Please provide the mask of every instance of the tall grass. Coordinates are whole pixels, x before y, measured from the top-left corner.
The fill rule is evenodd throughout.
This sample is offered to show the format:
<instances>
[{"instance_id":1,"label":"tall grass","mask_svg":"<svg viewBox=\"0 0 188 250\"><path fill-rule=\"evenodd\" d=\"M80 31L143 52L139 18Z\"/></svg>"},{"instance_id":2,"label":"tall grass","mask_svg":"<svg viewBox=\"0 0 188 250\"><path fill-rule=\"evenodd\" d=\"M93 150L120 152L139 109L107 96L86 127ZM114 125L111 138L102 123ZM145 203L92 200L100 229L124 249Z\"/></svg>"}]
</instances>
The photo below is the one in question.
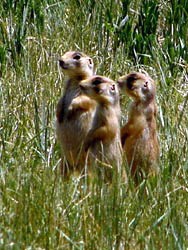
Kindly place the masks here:
<instances>
[{"instance_id":1,"label":"tall grass","mask_svg":"<svg viewBox=\"0 0 188 250\"><path fill-rule=\"evenodd\" d=\"M188 170L188 119L187 115L188 95L187 37L188 11L188 1L162 1L158 0L120 1L105 0L101 1L87 1L77 0L65 1L45 0L41 1L25 0L21 1L3 0L0 5L0 162L0 249L188 249L188 202L187 198L188 188L187 174ZM72 178L66 182L62 181L58 166L60 158L59 146L55 138L55 109L57 102L63 91L63 76L59 69L57 61L58 56L71 49L83 51L93 57L99 74L106 75L114 79L133 70L145 70L157 81L158 125L161 149L160 166L161 171L159 177L143 181L136 189L130 177L128 185L116 182L110 187L97 180L87 186L82 176ZM121 95L122 123L127 120L128 97Z\"/></svg>"}]
</instances>

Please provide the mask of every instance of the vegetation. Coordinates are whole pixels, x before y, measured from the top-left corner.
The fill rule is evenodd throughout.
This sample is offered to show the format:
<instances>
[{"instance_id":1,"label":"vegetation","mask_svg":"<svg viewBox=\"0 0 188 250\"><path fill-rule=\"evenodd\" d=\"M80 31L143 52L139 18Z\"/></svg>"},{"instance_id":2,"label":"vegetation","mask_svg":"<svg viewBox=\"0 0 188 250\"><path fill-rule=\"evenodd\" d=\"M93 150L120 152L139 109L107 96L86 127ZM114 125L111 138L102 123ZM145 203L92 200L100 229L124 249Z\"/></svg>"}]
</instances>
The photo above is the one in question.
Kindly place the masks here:
<instances>
[{"instance_id":1,"label":"vegetation","mask_svg":"<svg viewBox=\"0 0 188 250\"><path fill-rule=\"evenodd\" d=\"M53 0L1 0L0 7L0 196L0 249L144 249L188 249L188 138L188 63L188 0L171 0L167 1L157 0L98 0L70 0L59 1ZM157 82L158 123L161 150L160 169L160 177L143 181L136 189L130 178L127 185L115 181L110 188L98 180L88 186L83 177L73 178L67 182L62 181L58 167L60 156L60 150L55 138L55 108L63 89L63 76L58 66L57 58L68 50L81 50L93 57L99 74L105 75L114 79L133 70L147 71ZM122 96L122 123L126 121L128 100L127 96Z\"/></svg>"}]
</instances>

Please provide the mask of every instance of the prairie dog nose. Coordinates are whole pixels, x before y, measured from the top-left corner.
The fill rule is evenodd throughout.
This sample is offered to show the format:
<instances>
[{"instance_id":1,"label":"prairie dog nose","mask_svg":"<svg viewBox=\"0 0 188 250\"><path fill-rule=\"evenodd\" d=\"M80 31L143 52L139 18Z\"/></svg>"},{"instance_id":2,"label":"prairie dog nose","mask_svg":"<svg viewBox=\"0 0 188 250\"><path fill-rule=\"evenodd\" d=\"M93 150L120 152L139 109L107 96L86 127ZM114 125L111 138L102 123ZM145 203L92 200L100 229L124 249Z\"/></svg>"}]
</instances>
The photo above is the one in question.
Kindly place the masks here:
<instances>
[{"instance_id":1,"label":"prairie dog nose","mask_svg":"<svg viewBox=\"0 0 188 250\"><path fill-rule=\"evenodd\" d=\"M117 80L117 82L120 88L123 88L124 86L124 81L122 79L118 79L120 80Z\"/></svg>"},{"instance_id":2,"label":"prairie dog nose","mask_svg":"<svg viewBox=\"0 0 188 250\"><path fill-rule=\"evenodd\" d=\"M64 68L65 64L65 62L61 59L59 59L59 63L60 67Z\"/></svg>"},{"instance_id":3,"label":"prairie dog nose","mask_svg":"<svg viewBox=\"0 0 188 250\"><path fill-rule=\"evenodd\" d=\"M86 87L82 84L79 84L81 90L85 90Z\"/></svg>"}]
</instances>

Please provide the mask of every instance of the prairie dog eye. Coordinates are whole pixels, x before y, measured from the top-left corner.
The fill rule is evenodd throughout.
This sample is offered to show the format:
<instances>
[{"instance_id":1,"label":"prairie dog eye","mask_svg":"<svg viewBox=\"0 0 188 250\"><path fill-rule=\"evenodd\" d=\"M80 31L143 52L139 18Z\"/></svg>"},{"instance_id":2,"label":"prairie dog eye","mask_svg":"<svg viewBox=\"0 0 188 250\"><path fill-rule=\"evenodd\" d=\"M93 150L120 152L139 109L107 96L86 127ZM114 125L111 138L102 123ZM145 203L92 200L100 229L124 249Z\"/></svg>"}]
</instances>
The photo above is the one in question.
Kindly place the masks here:
<instances>
[{"instance_id":1,"label":"prairie dog eye","mask_svg":"<svg viewBox=\"0 0 188 250\"><path fill-rule=\"evenodd\" d=\"M148 86L148 82L147 80L144 84L144 88L147 88Z\"/></svg>"},{"instance_id":2,"label":"prairie dog eye","mask_svg":"<svg viewBox=\"0 0 188 250\"><path fill-rule=\"evenodd\" d=\"M92 64L92 59L89 58L89 64Z\"/></svg>"},{"instance_id":3,"label":"prairie dog eye","mask_svg":"<svg viewBox=\"0 0 188 250\"><path fill-rule=\"evenodd\" d=\"M115 85L114 83L111 87L111 90L114 91L115 91Z\"/></svg>"},{"instance_id":4,"label":"prairie dog eye","mask_svg":"<svg viewBox=\"0 0 188 250\"><path fill-rule=\"evenodd\" d=\"M76 54L73 58L73 59L78 60L82 57L78 54Z\"/></svg>"}]
</instances>

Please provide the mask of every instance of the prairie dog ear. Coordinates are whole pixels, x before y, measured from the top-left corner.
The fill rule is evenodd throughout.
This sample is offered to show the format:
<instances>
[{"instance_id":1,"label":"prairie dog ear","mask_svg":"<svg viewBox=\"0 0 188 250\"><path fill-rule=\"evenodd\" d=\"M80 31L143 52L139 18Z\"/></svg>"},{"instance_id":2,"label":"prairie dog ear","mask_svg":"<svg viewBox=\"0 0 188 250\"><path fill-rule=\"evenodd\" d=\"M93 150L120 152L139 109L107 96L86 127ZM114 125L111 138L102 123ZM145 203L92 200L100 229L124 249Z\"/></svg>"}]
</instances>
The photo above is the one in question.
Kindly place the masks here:
<instances>
[{"instance_id":1,"label":"prairie dog ear","mask_svg":"<svg viewBox=\"0 0 188 250\"><path fill-rule=\"evenodd\" d=\"M103 78L99 76L97 77L95 77L92 82L92 85L96 86L101 84L103 82Z\"/></svg>"}]
</instances>

